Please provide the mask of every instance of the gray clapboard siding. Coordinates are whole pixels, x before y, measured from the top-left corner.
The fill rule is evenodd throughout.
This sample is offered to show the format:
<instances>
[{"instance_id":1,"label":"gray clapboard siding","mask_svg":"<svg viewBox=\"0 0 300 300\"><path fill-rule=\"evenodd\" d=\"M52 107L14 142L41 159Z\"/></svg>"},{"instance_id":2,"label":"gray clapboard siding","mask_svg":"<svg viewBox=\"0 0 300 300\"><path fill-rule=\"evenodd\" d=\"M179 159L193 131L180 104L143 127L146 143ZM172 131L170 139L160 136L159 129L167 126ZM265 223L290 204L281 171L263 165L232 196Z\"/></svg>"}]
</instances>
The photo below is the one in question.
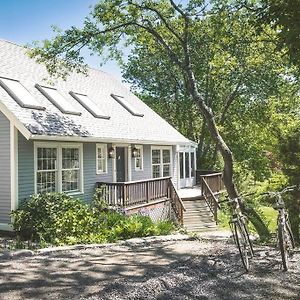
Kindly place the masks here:
<instances>
[{"instance_id":1,"label":"gray clapboard siding","mask_svg":"<svg viewBox=\"0 0 300 300\"><path fill-rule=\"evenodd\" d=\"M135 168L135 159L133 158L131 158L131 165L132 177L132 181L141 180L151 179L152 178L151 167L151 145L143 145L143 171L136 171Z\"/></svg>"},{"instance_id":2,"label":"gray clapboard siding","mask_svg":"<svg viewBox=\"0 0 300 300\"><path fill-rule=\"evenodd\" d=\"M29 198L34 192L34 145L33 141L27 140L19 133L19 142L18 146L19 156L18 160L19 160L18 172L19 176L19 203ZM107 174L96 174L96 143L83 143L83 170L84 190L84 194L77 194L76 197L80 198L88 202L90 202L95 191L95 186L96 182L101 181L112 182L112 159L108 159L108 170Z\"/></svg>"},{"instance_id":3,"label":"gray clapboard siding","mask_svg":"<svg viewBox=\"0 0 300 300\"><path fill-rule=\"evenodd\" d=\"M29 198L34 192L34 146L33 141L27 140L25 138L22 134L19 133L18 140L18 185L19 185L18 189L19 203Z\"/></svg>"},{"instance_id":4,"label":"gray clapboard siding","mask_svg":"<svg viewBox=\"0 0 300 300\"><path fill-rule=\"evenodd\" d=\"M96 174L96 143L83 143L83 157L84 189L84 193L82 197L86 202L90 202L94 194L96 182L113 182L112 167L112 159L108 158L107 165L107 169L108 169L106 174ZM107 147L111 147L111 144L108 144Z\"/></svg>"},{"instance_id":5,"label":"gray clapboard siding","mask_svg":"<svg viewBox=\"0 0 300 300\"><path fill-rule=\"evenodd\" d=\"M10 123L8 119L0 112L0 223L6 224L10 222L11 200L11 186L10 155Z\"/></svg>"}]
</instances>

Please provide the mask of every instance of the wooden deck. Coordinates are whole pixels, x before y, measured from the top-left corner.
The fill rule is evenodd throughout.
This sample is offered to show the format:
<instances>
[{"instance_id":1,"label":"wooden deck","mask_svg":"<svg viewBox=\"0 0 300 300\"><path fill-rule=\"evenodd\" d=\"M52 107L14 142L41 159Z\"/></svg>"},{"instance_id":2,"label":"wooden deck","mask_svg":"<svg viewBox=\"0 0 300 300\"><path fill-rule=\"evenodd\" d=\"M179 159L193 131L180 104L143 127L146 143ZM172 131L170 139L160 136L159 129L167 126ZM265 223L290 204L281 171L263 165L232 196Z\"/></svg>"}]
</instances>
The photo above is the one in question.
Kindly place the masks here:
<instances>
[{"instance_id":1,"label":"wooden deck","mask_svg":"<svg viewBox=\"0 0 300 300\"><path fill-rule=\"evenodd\" d=\"M196 186L185 188L179 189L177 192L179 196L182 200L187 199L195 198L199 198L203 197L202 194L201 186L196 185Z\"/></svg>"},{"instance_id":2,"label":"wooden deck","mask_svg":"<svg viewBox=\"0 0 300 300\"><path fill-rule=\"evenodd\" d=\"M182 225L183 221L183 213L185 210L184 204L182 200L197 200L201 199L206 202L209 209L214 216L215 222L217 219L217 195L224 189L222 179L222 174L218 172L201 174L200 171L197 171L197 185L193 187L176 190L176 189L170 177L157 178L145 180L126 182L98 182L96 187L101 188L99 197L105 200L110 207L125 209L138 206L146 206L150 203L164 199L169 200L178 220Z\"/></svg>"}]
</instances>

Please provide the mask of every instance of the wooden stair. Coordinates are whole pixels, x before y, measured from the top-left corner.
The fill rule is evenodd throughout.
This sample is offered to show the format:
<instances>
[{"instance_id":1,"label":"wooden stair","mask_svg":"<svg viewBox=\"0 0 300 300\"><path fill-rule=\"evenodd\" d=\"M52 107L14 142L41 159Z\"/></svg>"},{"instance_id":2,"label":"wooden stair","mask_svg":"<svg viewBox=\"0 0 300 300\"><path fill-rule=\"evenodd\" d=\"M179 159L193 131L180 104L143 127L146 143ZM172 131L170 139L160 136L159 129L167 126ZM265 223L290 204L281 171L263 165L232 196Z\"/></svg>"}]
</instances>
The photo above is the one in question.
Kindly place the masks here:
<instances>
[{"instance_id":1,"label":"wooden stair","mask_svg":"<svg viewBox=\"0 0 300 300\"><path fill-rule=\"evenodd\" d=\"M200 197L182 199L186 210L183 215L183 224L187 231L192 232L199 232L213 230L217 228L216 222L214 221L214 217L205 200L203 197L199 196Z\"/></svg>"}]
</instances>

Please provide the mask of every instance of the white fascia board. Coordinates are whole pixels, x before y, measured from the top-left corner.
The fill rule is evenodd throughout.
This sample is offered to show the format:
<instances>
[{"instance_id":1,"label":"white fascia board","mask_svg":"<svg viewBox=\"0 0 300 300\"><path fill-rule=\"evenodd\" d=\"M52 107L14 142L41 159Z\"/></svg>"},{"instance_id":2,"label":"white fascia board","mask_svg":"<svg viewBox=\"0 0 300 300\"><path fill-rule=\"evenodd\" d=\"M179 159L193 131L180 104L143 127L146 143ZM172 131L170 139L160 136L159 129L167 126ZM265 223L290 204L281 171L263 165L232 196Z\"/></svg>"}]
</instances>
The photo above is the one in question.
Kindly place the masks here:
<instances>
[{"instance_id":1,"label":"white fascia board","mask_svg":"<svg viewBox=\"0 0 300 300\"><path fill-rule=\"evenodd\" d=\"M13 113L0 101L0 110L6 117L20 132L27 140L29 140L31 136L31 134L30 132L21 121L19 121Z\"/></svg>"},{"instance_id":2,"label":"white fascia board","mask_svg":"<svg viewBox=\"0 0 300 300\"><path fill-rule=\"evenodd\" d=\"M111 143L134 144L139 144L160 145L190 145L189 141L185 142L169 141L165 141L145 140L125 139L111 138L89 137L68 136L46 135L31 135L29 139L34 140L43 140L56 141L60 141L87 142L95 142L111 144Z\"/></svg>"}]
</instances>

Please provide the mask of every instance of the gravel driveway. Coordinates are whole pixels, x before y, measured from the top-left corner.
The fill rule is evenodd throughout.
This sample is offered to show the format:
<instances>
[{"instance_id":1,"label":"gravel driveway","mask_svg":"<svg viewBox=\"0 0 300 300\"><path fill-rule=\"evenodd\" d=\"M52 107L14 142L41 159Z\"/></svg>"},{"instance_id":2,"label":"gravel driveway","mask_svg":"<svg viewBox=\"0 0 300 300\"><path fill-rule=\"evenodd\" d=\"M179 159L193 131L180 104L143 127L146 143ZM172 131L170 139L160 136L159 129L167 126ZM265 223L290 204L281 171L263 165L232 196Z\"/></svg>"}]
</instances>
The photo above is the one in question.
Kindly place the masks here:
<instances>
[{"instance_id":1,"label":"gravel driveway","mask_svg":"<svg viewBox=\"0 0 300 300\"><path fill-rule=\"evenodd\" d=\"M278 253L275 249L268 247L256 247L256 258L252 260L252 268L250 273L245 274L235 248L230 242L220 241L181 240L177 241L145 242L143 244L115 245L107 248L97 249L75 250L21 258L6 259L2 257L0 263L0 299L6 300L15 299L76 299L86 300L107 299L181 299L226 299L230 300L239 299L300 299L300 252L295 253L289 272L282 272Z\"/></svg>"}]
</instances>

